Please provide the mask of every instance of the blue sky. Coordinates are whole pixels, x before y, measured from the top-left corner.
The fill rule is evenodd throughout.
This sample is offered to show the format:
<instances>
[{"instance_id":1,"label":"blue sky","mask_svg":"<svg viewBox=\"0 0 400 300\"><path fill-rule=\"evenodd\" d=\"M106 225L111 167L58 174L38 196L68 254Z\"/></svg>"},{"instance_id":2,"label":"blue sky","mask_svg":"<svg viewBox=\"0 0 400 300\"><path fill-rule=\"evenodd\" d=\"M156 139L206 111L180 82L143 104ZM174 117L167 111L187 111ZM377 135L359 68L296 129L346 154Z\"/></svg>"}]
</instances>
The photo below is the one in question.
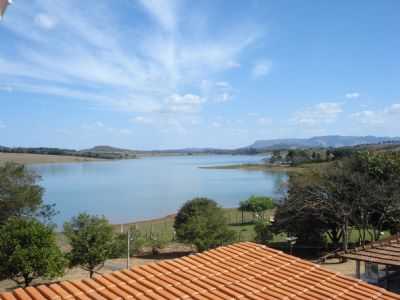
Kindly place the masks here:
<instances>
[{"instance_id":1,"label":"blue sky","mask_svg":"<svg viewBox=\"0 0 400 300\"><path fill-rule=\"evenodd\" d=\"M304 137L330 134L400 136L400 0L354 0L330 1L254 0L250 1L108 0L35 0L29 1L15 0L0 23L0 145L17 146L52 146L74 148L84 148L102 144L139 149L159 149L183 147L236 147L248 145L257 139Z\"/></svg>"}]
</instances>

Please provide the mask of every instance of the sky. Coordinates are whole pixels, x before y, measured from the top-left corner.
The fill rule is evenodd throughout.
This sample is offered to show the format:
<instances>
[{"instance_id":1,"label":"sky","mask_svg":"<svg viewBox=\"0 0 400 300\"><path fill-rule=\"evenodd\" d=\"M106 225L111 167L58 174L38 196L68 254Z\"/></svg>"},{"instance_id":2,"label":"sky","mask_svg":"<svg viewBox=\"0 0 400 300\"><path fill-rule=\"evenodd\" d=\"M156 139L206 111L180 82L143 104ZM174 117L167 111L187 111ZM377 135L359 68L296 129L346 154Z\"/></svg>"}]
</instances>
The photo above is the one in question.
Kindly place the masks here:
<instances>
[{"instance_id":1,"label":"sky","mask_svg":"<svg viewBox=\"0 0 400 300\"><path fill-rule=\"evenodd\" d=\"M330 1L256 0L240 1L204 0L200 1L178 0L68 0L14 0L0 24L0 146L45 146L82 149L98 145L109 145L133 149L167 149L189 147L235 148L249 145L259 139L307 137L331 134L393 136L400 136L400 0L346 0Z\"/></svg>"}]
</instances>

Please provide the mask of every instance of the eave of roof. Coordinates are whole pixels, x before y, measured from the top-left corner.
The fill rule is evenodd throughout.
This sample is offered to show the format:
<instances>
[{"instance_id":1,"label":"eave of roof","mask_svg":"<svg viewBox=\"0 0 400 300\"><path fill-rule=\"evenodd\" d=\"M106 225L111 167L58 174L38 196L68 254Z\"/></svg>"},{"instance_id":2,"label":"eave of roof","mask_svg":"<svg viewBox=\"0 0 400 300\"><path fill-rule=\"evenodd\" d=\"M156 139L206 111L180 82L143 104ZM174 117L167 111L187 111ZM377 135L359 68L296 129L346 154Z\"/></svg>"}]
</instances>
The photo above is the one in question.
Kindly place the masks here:
<instances>
[{"instance_id":1,"label":"eave of roof","mask_svg":"<svg viewBox=\"0 0 400 300\"><path fill-rule=\"evenodd\" d=\"M10 292L0 294L0 300L59 300L63 299L100 300L139 299L143 300L198 299L248 299L257 300L266 299L270 300L285 299L319 300L326 299L356 299L361 300L378 299L387 300L400 299L400 296L389 292L381 288L321 268L317 265L264 246L252 243L239 243L234 245L222 247L202 253L167 261L159 262L98 276L93 279L86 279L74 281L66 281L24 289L20 288Z\"/></svg>"},{"instance_id":2,"label":"eave of roof","mask_svg":"<svg viewBox=\"0 0 400 300\"><path fill-rule=\"evenodd\" d=\"M398 237L391 237L385 240L378 242L372 243L368 245L354 249L346 253L340 253L340 256L350 259L360 261L368 262L385 265L392 266L400 266L400 241Z\"/></svg>"}]
</instances>

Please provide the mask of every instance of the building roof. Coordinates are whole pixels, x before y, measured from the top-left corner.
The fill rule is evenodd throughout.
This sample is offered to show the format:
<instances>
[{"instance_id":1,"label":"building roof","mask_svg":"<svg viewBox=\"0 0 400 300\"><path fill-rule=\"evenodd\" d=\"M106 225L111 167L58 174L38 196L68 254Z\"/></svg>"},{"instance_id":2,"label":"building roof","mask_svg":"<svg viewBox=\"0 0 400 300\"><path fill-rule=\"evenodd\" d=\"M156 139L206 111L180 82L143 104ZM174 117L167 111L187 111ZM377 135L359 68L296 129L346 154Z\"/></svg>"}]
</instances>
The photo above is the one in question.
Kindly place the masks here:
<instances>
[{"instance_id":1,"label":"building roof","mask_svg":"<svg viewBox=\"0 0 400 300\"><path fill-rule=\"evenodd\" d=\"M372 243L363 247L356 248L346 253L340 253L341 256L349 259L380 264L384 265L395 266L400 266L400 240L398 236L394 236L387 239L377 242Z\"/></svg>"},{"instance_id":2,"label":"building roof","mask_svg":"<svg viewBox=\"0 0 400 300\"><path fill-rule=\"evenodd\" d=\"M210 300L244 299L259 300L295 299L308 300L342 299L363 300L376 299L385 300L400 299L400 295L396 295L381 288L324 269L317 265L273 249L253 243L239 243L234 245L222 247L198 254L172 260L135 267L95 277L94 279L86 279L74 281L66 281L23 289L21 288L0 295L0 300L59 300L63 299L98 300L138 299L143 300L185 299Z\"/></svg>"}]
</instances>

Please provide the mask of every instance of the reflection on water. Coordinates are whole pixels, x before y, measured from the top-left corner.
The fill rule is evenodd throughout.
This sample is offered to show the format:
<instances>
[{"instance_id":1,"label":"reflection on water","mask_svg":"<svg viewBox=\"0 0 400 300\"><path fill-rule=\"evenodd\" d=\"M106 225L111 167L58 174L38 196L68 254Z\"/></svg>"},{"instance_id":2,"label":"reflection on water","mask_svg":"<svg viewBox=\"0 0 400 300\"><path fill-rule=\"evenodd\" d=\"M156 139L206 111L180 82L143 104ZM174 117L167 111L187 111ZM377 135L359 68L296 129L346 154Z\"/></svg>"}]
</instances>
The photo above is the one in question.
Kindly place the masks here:
<instances>
[{"instance_id":1,"label":"reflection on water","mask_svg":"<svg viewBox=\"0 0 400 300\"><path fill-rule=\"evenodd\" d=\"M225 207L236 207L239 201L245 199L253 194L277 197L282 195L278 188L287 177L285 173L232 170L200 169L199 166L259 162L263 157L255 156L236 156L220 155L218 156L194 156L146 158L134 160L110 161L79 163L36 165L31 167L42 176L42 185L46 188L45 197L46 203L56 203L57 208L60 212L55 221L60 224L79 212L87 212L93 214L105 215L114 223L126 222L134 220L161 217L174 212L186 201L194 197L202 196L212 198Z\"/></svg>"}]
</instances>

